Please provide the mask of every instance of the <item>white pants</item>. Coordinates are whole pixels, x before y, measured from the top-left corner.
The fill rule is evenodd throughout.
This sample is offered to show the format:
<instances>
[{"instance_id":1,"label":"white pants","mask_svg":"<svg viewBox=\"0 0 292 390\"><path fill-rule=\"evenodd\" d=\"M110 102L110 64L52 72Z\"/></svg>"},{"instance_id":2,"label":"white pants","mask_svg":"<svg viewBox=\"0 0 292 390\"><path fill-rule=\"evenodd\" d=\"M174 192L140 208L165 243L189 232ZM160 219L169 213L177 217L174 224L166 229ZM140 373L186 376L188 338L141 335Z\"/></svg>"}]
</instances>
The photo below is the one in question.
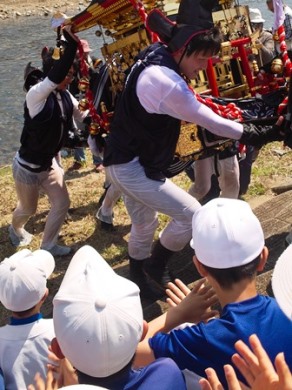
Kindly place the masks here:
<instances>
[{"instance_id":1,"label":"white pants","mask_svg":"<svg viewBox=\"0 0 292 390\"><path fill-rule=\"evenodd\" d=\"M151 249L155 231L158 226L157 212L168 215L172 218L160 235L161 244L168 249L175 252L183 249L185 245L189 243L192 235L192 217L195 211L201 206L193 197L168 179L164 182L152 180L146 177L143 167L142 168L137 158L128 163L106 167L107 176L110 180L124 195L124 201L132 222L131 231L128 247L129 254L133 259L142 260L149 257L151 253Z\"/></svg>"},{"instance_id":2,"label":"white pants","mask_svg":"<svg viewBox=\"0 0 292 390\"><path fill-rule=\"evenodd\" d=\"M63 169L57 163L54 158L51 171L45 171L38 173L31 172L19 165L15 158L13 164L13 173L18 200L17 206L13 213L12 224L17 234L22 227L23 229L30 216L36 213L40 188L47 195L51 206L46 222L41 246L49 248L53 246L57 241L58 235L70 205L69 195L65 183Z\"/></svg>"},{"instance_id":3,"label":"white pants","mask_svg":"<svg viewBox=\"0 0 292 390\"><path fill-rule=\"evenodd\" d=\"M216 156L209 157L195 162L194 167L195 180L188 192L198 200L200 200L208 193L211 188L211 179L212 175L218 176L219 185L221 190L220 196L226 198L238 198L239 192L239 163L236 155L221 160Z\"/></svg>"}]
</instances>

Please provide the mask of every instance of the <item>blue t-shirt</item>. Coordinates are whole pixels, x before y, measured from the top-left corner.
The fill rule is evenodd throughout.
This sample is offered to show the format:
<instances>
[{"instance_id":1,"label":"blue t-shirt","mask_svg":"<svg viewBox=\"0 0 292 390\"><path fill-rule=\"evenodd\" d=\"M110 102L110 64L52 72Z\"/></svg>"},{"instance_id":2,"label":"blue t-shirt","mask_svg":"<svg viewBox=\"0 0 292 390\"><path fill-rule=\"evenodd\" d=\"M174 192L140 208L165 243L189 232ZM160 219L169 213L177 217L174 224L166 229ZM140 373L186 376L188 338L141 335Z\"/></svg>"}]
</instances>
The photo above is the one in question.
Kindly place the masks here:
<instances>
[{"instance_id":1,"label":"blue t-shirt","mask_svg":"<svg viewBox=\"0 0 292 390\"><path fill-rule=\"evenodd\" d=\"M83 384L90 384L107 388L114 390L186 390L186 386L183 374L176 364L170 359L164 358L162 359L158 359L149 365L139 369L125 368L118 373L106 378L91 378L90 383L85 380L80 380L79 376L79 382Z\"/></svg>"},{"instance_id":2,"label":"blue t-shirt","mask_svg":"<svg viewBox=\"0 0 292 390\"><path fill-rule=\"evenodd\" d=\"M181 369L188 369L205 378L205 369L211 367L215 369L222 384L226 387L226 382L223 369L223 364L231 364L231 357L235 352L234 343L240 339L247 343L250 335L254 333L258 336L272 361L279 352L284 352L287 363L292 370L292 321L285 316L274 299L266 296L257 295L256 297L237 303L229 304L224 307L220 318L211 320L207 323L200 323L197 325L189 326L183 329L174 330L167 334L163 333L159 333L149 340L149 344L153 351L156 358L163 357L169 357L173 359ZM237 372L239 378L244 381L243 377Z\"/></svg>"}]
</instances>

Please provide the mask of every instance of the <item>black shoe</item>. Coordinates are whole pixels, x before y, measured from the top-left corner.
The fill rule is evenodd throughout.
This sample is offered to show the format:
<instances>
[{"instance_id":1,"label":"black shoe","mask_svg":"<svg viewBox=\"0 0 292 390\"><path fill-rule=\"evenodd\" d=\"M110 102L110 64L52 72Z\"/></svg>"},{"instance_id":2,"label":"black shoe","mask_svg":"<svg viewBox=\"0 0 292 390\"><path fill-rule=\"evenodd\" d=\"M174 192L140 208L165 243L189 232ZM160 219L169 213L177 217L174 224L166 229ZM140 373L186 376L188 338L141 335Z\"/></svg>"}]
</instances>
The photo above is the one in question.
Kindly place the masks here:
<instances>
[{"instance_id":1,"label":"black shoe","mask_svg":"<svg viewBox=\"0 0 292 390\"><path fill-rule=\"evenodd\" d=\"M101 229L109 232L113 232L117 230L116 229L113 224L105 223L107 222L100 221L100 225Z\"/></svg>"},{"instance_id":2,"label":"black shoe","mask_svg":"<svg viewBox=\"0 0 292 390\"><path fill-rule=\"evenodd\" d=\"M145 299L155 301L159 299L163 296L165 291L160 289L157 289L156 286L151 283L147 278L143 270L143 264L145 260L136 260L130 258L129 264L130 268L130 280L137 284L140 290L140 295L141 299Z\"/></svg>"},{"instance_id":3,"label":"black shoe","mask_svg":"<svg viewBox=\"0 0 292 390\"><path fill-rule=\"evenodd\" d=\"M174 278L170 271L168 267L168 263L170 258L174 252L168 249L161 244L159 239L154 245L151 256L150 258L145 260L143 265L144 271L151 280L153 280L159 288L163 289L167 288L167 284L175 279Z\"/></svg>"},{"instance_id":4,"label":"black shoe","mask_svg":"<svg viewBox=\"0 0 292 390\"><path fill-rule=\"evenodd\" d=\"M150 260L146 260L143 265L144 271L149 278L161 289L165 290L166 289L169 282L173 282L174 280L172 273L171 273L167 264L160 264L153 262Z\"/></svg>"}]
</instances>

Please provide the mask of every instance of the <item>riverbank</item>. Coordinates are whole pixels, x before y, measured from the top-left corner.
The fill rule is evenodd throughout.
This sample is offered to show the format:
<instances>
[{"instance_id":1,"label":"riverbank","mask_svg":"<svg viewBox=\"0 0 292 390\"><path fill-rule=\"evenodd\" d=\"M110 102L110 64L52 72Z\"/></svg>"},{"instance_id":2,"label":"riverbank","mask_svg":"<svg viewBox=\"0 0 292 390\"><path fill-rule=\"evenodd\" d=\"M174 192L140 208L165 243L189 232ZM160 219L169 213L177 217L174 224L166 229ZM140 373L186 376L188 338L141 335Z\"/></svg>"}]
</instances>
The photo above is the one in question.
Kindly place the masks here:
<instances>
[{"instance_id":1,"label":"riverbank","mask_svg":"<svg viewBox=\"0 0 292 390\"><path fill-rule=\"evenodd\" d=\"M61 0L6 0L5 3L0 5L0 21L11 18L15 18L37 16L47 16L51 17L55 12L59 11L66 14L66 15L71 16L83 10L90 4L91 0L71 0L67 1Z\"/></svg>"}]
</instances>

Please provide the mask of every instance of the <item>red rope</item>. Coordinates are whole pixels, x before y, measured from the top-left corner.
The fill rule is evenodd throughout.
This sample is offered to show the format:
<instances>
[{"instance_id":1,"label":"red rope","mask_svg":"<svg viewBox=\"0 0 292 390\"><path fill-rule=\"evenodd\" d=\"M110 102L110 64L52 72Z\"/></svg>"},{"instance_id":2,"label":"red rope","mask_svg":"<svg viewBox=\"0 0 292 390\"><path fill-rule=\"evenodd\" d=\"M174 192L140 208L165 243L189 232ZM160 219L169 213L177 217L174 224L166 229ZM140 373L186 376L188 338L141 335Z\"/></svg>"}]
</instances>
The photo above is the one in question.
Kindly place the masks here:
<instances>
[{"instance_id":1,"label":"red rope","mask_svg":"<svg viewBox=\"0 0 292 390\"><path fill-rule=\"evenodd\" d=\"M103 128L105 128L105 124L103 120L99 114L98 114L96 109L93 103L93 94L89 87L89 85L85 92L85 98L87 99L89 107L89 112L92 119L92 122L94 122L98 124ZM88 79L89 82L89 68L84 58L84 51L81 43L79 40L78 44L78 48L80 59L80 70L81 76Z\"/></svg>"},{"instance_id":2,"label":"red rope","mask_svg":"<svg viewBox=\"0 0 292 390\"><path fill-rule=\"evenodd\" d=\"M209 107L213 111L220 116L231 120L236 120L240 122L243 122L242 111L239 107L237 107L235 103L229 103L225 106L214 102L211 97L209 98L204 98L200 95L196 93L192 86L188 84L189 89L192 91L196 99L201 103Z\"/></svg>"}]
</instances>

